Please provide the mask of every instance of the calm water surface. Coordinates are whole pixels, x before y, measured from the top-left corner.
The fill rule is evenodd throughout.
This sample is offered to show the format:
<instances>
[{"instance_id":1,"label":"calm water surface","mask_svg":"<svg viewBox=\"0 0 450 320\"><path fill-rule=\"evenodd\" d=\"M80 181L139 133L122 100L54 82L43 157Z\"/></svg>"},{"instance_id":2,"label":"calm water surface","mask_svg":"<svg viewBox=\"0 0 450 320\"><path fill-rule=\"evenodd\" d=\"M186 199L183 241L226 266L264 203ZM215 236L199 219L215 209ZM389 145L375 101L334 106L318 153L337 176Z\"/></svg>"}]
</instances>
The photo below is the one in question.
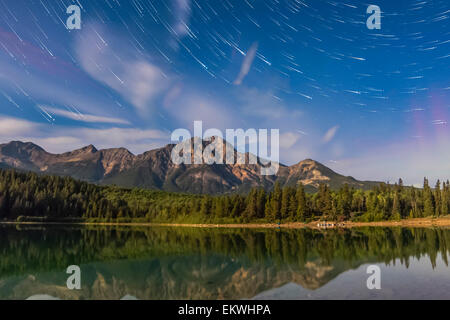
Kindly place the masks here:
<instances>
[{"instance_id":1,"label":"calm water surface","mask_svg":"<svg viewBox=\"0 0 450 320\"><path fill-rule=\"evenodd\" d=\"M115 227L25 226L0 225L0 299L21 299L45 297L54 297L62 299L119 299L124 297L142 299L403 299L450 299L450 270L448 263L450 248L450 229L364 228L348 230L277 230ZM65 286L68 275L64 272L69 265L80 265L82 290L70 290ZM381 268L381 290L368 290L366 284L368 276L367 267L375 264Z\"/></svg>"}]
</instances>

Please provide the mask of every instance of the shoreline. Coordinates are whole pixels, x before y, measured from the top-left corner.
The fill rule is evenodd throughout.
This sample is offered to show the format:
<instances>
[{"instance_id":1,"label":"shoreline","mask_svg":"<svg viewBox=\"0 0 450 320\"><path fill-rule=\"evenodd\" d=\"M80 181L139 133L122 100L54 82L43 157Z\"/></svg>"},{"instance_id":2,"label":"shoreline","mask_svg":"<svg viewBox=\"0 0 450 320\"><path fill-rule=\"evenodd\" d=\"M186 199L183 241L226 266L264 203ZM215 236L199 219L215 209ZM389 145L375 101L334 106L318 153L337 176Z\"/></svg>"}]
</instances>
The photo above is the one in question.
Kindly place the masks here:
<instances>
[{"instance_id":1,"label":"shoreline","mask_svg":"<svg viewBox=\"0 0 450 320\"><path fill-rule=\"evenodd\" d=\"M256 229L272 229L276 228L293 229L309 228L312 229L332 229L368 227L450 227L450 216L438 218L423 218L407 219L399 221L360 222L340 222L338 223L330 221L315 221L307 223L295 222L278 224L272 223L254 223L220 224L200 224L178 223L118 223L96 222L30 222L0 221L0 225L69 225L92 226L124 226L147 227L174 227L197 228L222 228L235 229L239 228Z\"/></svg>"}]
</instances>

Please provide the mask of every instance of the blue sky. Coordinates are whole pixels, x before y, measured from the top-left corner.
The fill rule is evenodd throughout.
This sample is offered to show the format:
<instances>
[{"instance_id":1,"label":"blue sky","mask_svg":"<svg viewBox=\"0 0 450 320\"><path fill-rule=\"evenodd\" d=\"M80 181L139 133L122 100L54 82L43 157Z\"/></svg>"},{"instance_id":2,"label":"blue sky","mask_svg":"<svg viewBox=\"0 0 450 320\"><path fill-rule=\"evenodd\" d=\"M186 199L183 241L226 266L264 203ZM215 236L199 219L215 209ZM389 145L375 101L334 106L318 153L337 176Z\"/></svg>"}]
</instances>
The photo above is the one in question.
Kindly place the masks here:
<instances>
[{"instance_id":1,"label":"blue sky","mask_svg":"<svg viewBox=\"0 0 450 320\"><path fill-rule=\"evenodd\" d=\"M289 165L307 158L313 158L338 171L358 178L392 181L402 177L410 184L420 183L424 175L433 179L450 177L450 149L448 120L450 103L450 4L446 1L318 1L231 0L225 1L188 0L145 1L141 0L69 1L23 0L0 0L0 141L19 140L33 141L52 152L68 151L92 143L99 148L126 147L136 154L169 143L170 133L177 128L192 128L194 120L203 120L205 128L279 128L281 136L281 161ZM65 26L67 7L72 4L81 6L82 29L69 31ZM382 9L381 30L369 30L366 26L367 8L372 3Z\"/></svg>"}]
</instances>

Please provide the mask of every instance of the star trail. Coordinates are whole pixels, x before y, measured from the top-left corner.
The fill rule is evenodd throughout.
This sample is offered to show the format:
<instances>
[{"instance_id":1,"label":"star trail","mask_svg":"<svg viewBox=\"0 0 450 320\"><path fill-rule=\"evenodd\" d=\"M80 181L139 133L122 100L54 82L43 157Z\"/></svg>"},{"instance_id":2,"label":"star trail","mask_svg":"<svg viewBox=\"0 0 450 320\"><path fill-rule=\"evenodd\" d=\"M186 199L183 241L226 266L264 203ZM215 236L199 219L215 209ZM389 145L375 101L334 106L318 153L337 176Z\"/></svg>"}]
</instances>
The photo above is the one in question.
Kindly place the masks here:
<instances>
[{"instance_id":1,"label":"star trail","mask_svg":"<svg viewBox=\"0 0 450 320\"><path fill-rule=\"evenodd\" d=\"M449 156L450 58L450 3L444 0L387 1L380 0L373 3L357 1L287 0L226 0L218 1L196 0L101 0L97 1L37 0L0 0L0 138L3 142L23 139L33 141L54 152L65 151L93 143L98 147L126 147L136 154L168 143L171 131L180 127L191 128L194 120L202 120L206 126L221 128L279 128L281 135L281 160L289 165L306 158L313 158L337 170L359 178L393 180L401 176L411 183L419 183L425 174L450 176ZM74 4L81 8L81 30L68 30L66 8ZM369 30L366 25L368 5L381 7L381 30Z\"/></svg>"}]
</instances>

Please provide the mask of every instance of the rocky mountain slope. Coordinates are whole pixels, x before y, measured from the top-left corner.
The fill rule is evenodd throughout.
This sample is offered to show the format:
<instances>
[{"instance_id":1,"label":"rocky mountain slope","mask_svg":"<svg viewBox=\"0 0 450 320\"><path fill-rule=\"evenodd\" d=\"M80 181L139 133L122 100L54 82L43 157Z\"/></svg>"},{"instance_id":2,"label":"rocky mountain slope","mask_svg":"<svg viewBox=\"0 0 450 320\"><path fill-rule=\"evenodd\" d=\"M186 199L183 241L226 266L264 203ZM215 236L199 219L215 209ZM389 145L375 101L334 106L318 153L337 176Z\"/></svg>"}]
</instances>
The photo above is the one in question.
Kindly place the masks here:
<instances>
[{"instance_id":1,"label":"rocky mountain slope","mask_svg":"<svg viewBox=\"0 0 450 320\"><path fill-rule=\"evenodd\" d=\"M242 165L217 164L211 165L204 164L176 165L171 161L171 152L175 145L168 145L162 148L149 151L139 155L134 155L126 149L121 148L97 150L93 145L62 154L52 154L35 144L27 142L14 141L6 144L0 144L0 168L11 168L48 174L70 176L74 178L94 183L105 184L114 184L126 187L137 187L177 192L204 193L214 194L232 192L245 192L254 187L263 187L269 190L277 181L282 185L294 186L302 181L309 191L314 191L321 183L325 183L334 189L346 184L357 188L368 189L377 183L358 181L351 177L342 176L323 165L313 160L304 160L293 166L281 166L276 176L264 176L260 174L261 164L248 164L249 154L245 155L247 162Z\"/></svg>"}]
</instances>

